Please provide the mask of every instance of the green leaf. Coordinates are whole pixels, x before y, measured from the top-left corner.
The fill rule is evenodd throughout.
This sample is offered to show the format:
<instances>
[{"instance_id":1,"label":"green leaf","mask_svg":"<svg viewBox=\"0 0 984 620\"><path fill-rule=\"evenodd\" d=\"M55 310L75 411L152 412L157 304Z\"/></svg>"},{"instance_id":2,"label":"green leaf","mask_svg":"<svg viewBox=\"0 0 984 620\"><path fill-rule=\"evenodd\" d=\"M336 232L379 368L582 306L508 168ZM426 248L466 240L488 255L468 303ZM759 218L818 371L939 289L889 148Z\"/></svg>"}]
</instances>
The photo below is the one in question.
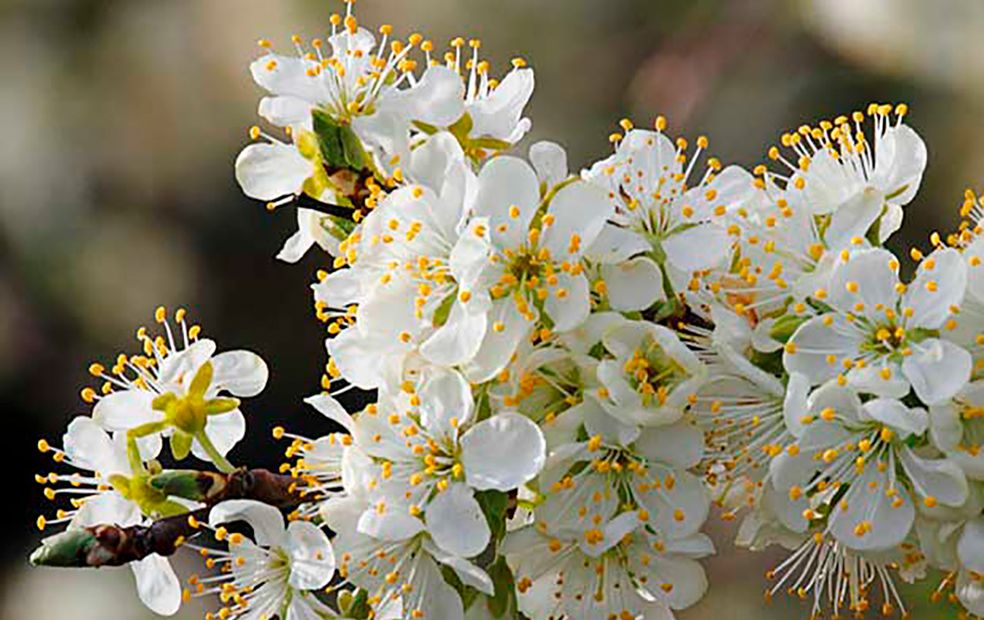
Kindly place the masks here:
<instances>
[{"instance_id":1,"label":"green leaf","mask_svg":"<svg viewBox=\"0 0 984 620\"><path fill-rule=\"evenodd\" d=\"M806 322L811 317L787 314L777 319L774 323L769 332L770 337L780 342L785 344L800 325Z\"/></svg>"},{"instance_id":2,"label":"green leaf","mask_svg":"<svg viewBox=\"0 0 984 620\"><path fill-rule=\"evenodd\" d=\"M347 618L364 619L369 617L371 610L368 600L368 592L362 588L355 590L355 594L345 611Z\"/></svg>"},{"instance_id":3,"label":"green leaf","mask_svg":"<svg viewBox=\"0 0 984 620\"><path fill-rule=\"evenodd\" d=\"M185 459L191 451L193 440L192 435L180 430L176 429L170 440L170 446L173 457L179 461Z\"/></svg>"},{"instance_id":4,"label":"green leaf","mask_svg":"<svg viewBox=\"0 0 984 620\"><path fill-rule=\"evenodd\" d=\"M314 110L312 113L313 129L318 139L318 143L322 157L329 166L337 168L346 167L345 153L338 125L330 115L320 110Z\"/></svg>"},{"instance_id":5,"label":"green leaf","mask_svg":"<svg viewBox=\"0 0 984 620\"><path fill-rule=\"evenodd\" d=\"M150 486L168 496L174 496L196 501L204 501L208 496L199 481L199 472L192 470L169 470L153 476L149 478L148 482ZM172 438L172 451L174 443Z\"/></svg>"},{"instance_id":6,"label":"green leaf","mask_svg":"<svg viewBox=\"0 0 984 620\"><path fill-rule=\"evenodd\" d=\"M80 560L97 541L96 537L85 529L76 529L74 530L67 530L61 533L44 539L41 545L30 556L30 564L37 566L66 567L74 567L83 566Z\"/></svg>"},{"instance_id":7,"label":"green leaf","mask_svg":"<svg viewBox=\"0 0 984 620\"><path fill-rule=\"evenodd\" d=\"M494 541L501 540L505 534L506 522L506 513L509 503L509 497L507 493L495 490L478 491L475 496L485 516L493 536Z\"/></svg>"},{"instance_id":8,"label":"green leaf","mask_svg":"<svg viewBox=\"0 0 984 620\"><path fill-rule=\"evenodd\" d=\"M501 618L512 612L516 607L516 596L514 578L504 558L500 556L488 569L488 573L493 582L495 590L494 596L489 599L489 609L494 617Z\"/></svg>"},{"instance_id":9,"label":"green leaf","mask_svg":"<svg viewBox=\"0 0 984 620\"><path fill-rule=\"evenodd\" d=\"M462 601L463 607L466 609L474 602L478 594L476 589L463 583L453 569L445 565L441 565L440 568L443 578L459 595Z\"/></svg>"}]
</instances>

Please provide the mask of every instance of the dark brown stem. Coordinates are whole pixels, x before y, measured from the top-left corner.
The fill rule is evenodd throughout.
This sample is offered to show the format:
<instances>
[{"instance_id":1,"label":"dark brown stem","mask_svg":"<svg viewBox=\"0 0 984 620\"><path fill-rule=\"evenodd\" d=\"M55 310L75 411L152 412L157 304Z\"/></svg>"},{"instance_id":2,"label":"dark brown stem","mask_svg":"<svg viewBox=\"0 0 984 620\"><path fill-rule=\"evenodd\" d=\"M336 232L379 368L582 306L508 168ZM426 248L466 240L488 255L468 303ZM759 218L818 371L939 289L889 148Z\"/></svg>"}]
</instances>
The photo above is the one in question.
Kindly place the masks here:
<instances>
[{"instance_id":1,"label":"dark brown stem","mask_svg":"<svg viewBox=\"0 0 984 620\"><path fill-rule=\"evenodd\" d=\"M288 511L302 503L302 494L296 487L296 479L289 476L276 474L264 469L236 470L229 474L200 473L209 481L209 492L204 494L205 507L185 514L160 519L149 525L123 527L116 525L106 524L66 531L46 539L31 557L31 563L38 565L68 567L89 567L118 566L141 560L154 553L164 556L172 555L182 543L199 531L195 526L196 522L206 521L211 506L222 501L232 499L252 499Z\"/></svg>"}]
</instances>

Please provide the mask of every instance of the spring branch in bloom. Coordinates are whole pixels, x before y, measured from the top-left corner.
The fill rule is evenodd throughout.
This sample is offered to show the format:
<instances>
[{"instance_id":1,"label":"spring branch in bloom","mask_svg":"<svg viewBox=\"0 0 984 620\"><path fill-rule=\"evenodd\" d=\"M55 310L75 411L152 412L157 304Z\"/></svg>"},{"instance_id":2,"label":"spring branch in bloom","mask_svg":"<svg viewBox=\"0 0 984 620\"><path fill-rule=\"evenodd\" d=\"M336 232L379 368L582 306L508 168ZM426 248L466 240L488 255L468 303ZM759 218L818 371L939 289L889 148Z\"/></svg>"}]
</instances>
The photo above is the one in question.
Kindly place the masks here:
<instances>
[{"instance_id":1,"label":"spring branch in bloom","mask_svg":"<svg viewBox=\"0 0 984 620\"><path fill-rule=\"evenodd\" d=\"M119 566L142 559L154 553L165 557L173 554L185 540L196 533L198 521L207 519L208 510L216 503L231 499L251 499L282 509L290 509L302 502L302 492L296 488L296 480L288 475L275 474L265 469L241 469L230 474L190 471L171 471L160 474L150 481L152 485L172 495L206 503L205 507L188 513L164 518L151 524L125 527L107 524L69 530L48 538L32 553L30 560L33 565L65 567L88 567Z\"/></svg>"}]
</instances>

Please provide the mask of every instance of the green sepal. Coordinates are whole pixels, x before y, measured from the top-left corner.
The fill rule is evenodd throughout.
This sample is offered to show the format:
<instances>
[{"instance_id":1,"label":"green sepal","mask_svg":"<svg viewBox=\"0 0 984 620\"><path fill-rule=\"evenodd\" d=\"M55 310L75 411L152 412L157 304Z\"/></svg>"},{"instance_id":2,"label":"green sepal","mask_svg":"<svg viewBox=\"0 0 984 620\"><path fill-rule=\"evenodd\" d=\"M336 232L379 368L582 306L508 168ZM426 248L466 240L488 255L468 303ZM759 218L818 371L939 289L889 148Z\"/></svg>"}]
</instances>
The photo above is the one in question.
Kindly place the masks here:
<instances>
[{"instance_id":1,"label":"green sepal","mask_svg":"<svg viewBox=\"0 0 984 620\"><path fill-rule=\"evenodd\" d=\"M457 292L453 291L444 298L437 307L434 313L433 320L434 327L442 327L447 321L454 303L457 296Z\"/></svg>"},{"instance_id":2,"label":"green sepal","mask_svg":"<svg viewBox=\"0 0 984 620\"><path fill-rule=\"evenodd\" d=\"M190 384L188 390L188 395L204 396L212 381L214 370L210 361L203 364L197 371Z\"/></svg>"},{"instance_id":3,"label":"green sepal","mask_svg":"<svg viewBox=\"0 0 984 620\"><path fill-rule=\"evenodd\" d=\"M448 127L448 131L464 146L468 143L468 137L474 125L473 120L468 113L466 113L454 123Z\"/></svg>"},{"instance_id":4,"label":"green sepal","mask_svg":"<svg viewBox=\"0 0 984 620\"><path fill-rule=\"evenodd\" d=\"M193 441L193 436L181 430L176 430L170 438L169 442L172 455L174 459L180 461L187 458L191 450Z\"/></svg>"},{"instance_id":5,"label":"green sepal","mask_svg":"<svg viewBox=\"0 0 984 620\"><path fill-rule=\"evenodd\" d=\"M205 404L205 411L207 415L218 415L232 411L240 405L239 399L226 397L221 397L208 400Z\"/></svg>"},{"instance_id":6,"label":"green sepal","mask_svg":"<svg viewBox=\"0 0 984 620\"><path fill-rule=\"evenodd\" d=\"M32 565L38 566L61 567L75 567L80 565L78 557L85 555L97 541L96 537L86 529L72 529L43 539L41 545L31 553L29 560Z\"/></svg>"},{"instance_id":7,"label":"green sepal","mask_svg":"<svg viewBox=\"0 0 984 620\"><path fill-rule=\"evenodd\" d=\"M344 125L340 127L340 135L344 153L345 161L350 169L358 171L365 169L367 167L368 157L366 153L361 140L349 125Z\"/></svg>"}]
</instances>

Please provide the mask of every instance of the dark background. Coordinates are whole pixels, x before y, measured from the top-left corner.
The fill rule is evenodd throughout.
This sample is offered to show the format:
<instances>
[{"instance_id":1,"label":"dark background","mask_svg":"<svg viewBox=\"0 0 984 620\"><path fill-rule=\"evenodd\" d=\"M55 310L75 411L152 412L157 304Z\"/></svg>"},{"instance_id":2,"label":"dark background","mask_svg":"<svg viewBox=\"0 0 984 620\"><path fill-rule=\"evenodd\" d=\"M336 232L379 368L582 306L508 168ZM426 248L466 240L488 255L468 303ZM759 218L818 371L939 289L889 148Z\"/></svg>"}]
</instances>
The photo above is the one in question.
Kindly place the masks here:
<instances>
[{"instance_id":1,"label":"dark background","mask_svg":"<svg viewBox=\"0 0 984 620\"><path fill-rule=\"evenodd\" d=\"M75 620L144 618L126 571L73 573L28 569L25 556L41 537L33 525L39 511L53 512L31 479L51 466L34 448L38 437L58 439L72 415L87 412L78 397L89 362L133 351L135 326L151 323L156 305L183 306L223 348L249 348L262 354L273 370L266 392L245 404L250 433L231 455L234 462L275 467L282 454L268 431L278 423L316 435L324 430L317 415L305 411L300 398L316 391L325 357L320 326L313 318L308 284L325 257L313 254L294 267L272 259L296 224L289 209L272 214L240 194L231 172L261 94L246 71L261 36L288 50L290 33L323 37L329 13L343 8L336 0L0 0L0 398L4 446L5 535L0 546L0 620L71 617ZM534 122L532 140L550 138L568 146L572 170L608 154L607 135L623 115L647 126L658 113L669 116L671 134L710 135L712 153L724 160L753 166L785 129L863 107L870 101L910 103L910 122L927 140L931 160L919 198L908 208L905 229L889 243L897 250L953 227L964 187L979 187L984 171L982 110L984 85L984 2L951 0L359 0L358 15L370 28L389 21L403 36L418 29L440 45L457 35L483 37L483 52L502 73L513 56L523 55L536 70L538 84L529 113ZM714 520L720 555L709 562L712 585L707 598L681 617L807 617L808 607L781 601L763 607L764 570L780 556L732 550L727 541L734 529ZM908 593L919 618L955 615L944 607L927 608L928 586ZM183 573L200 569L195 558L185 557ZM198 617L202 610L192 605L180 617Z\"/></svg>"}]
</instances>

